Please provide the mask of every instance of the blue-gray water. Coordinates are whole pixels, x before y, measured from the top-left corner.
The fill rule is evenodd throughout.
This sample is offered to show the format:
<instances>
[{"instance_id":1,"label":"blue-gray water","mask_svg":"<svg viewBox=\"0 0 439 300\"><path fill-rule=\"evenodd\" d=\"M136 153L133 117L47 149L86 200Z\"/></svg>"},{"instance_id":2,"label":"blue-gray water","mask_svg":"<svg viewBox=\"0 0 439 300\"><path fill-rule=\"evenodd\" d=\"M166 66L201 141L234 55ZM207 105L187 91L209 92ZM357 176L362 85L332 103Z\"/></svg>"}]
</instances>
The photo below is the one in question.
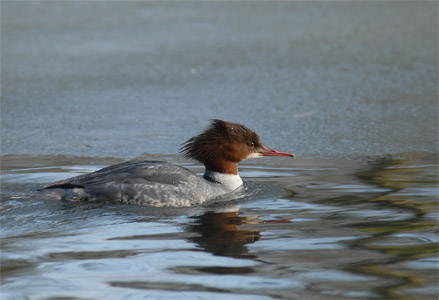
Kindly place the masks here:
<instances>
[{"instance_id":1,"label":"blue-gray water","mask_svg":"<svg viewBox=\"0 0 439 300\"><path fill-rule=\"evenodd\" d=\"M436 299L438 295L438 205L438 2L365 2L102 2L72 1L18 2L1 1L1 299ZM256 131L267 146L297 154L297 159L268 158L244 162L239 170L248 187L244 196L223 206L204 206L181 209L155 209L107 203L71 203L17 198L21 193L39 188L47 183L79 174L134 157L171 161L202 173L201 165L182 159L177 152L180 144L207 126L210 117L243 123Z\"/></svg>"},{"instance_id":2,"label":"blue-gray water","mask_svg":"<svg viewBox=\"0 0 439 300\"><path fill-rule=\"evenodd\" d=\"M48 182L91 171L116 160L54 156L3 156L2 193L2 299L191 299L434 299L438 296L437 279L437 220L437 156L423 153L409 153L396 157L343 161L304 156L295 161L286 159L248 163L241 165L241 174L246 180L247 191L241 199L214 206L207 205L190 208L158 209L108 203L77 203L13 199L18 193L35 189ZM184 163L193 170L202 173L200 165ZM161 159L179 162L179 158L167 156Z\"/></svg>"}]
</instances>

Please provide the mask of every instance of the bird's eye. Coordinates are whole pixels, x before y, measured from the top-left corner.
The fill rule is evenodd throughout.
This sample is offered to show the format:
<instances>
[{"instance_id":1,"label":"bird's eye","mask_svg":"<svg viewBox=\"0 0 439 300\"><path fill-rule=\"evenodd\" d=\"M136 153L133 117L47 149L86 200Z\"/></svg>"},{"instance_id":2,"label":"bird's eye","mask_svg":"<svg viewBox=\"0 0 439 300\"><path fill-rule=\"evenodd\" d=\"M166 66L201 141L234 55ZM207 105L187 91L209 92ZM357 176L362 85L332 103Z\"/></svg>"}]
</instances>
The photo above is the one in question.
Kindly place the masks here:
<instances>
[{"instance_id":1,"label":"bird's eye","mask_svg":"<svg viewBox=\"0 0 439 300\"><path fill-rule=\"evenodd\" d=\"M250 145L252 146L250 147L252 147L256 146L255 145L254 141L253 143L252 141Z\"/></svg>"}]
</instances>

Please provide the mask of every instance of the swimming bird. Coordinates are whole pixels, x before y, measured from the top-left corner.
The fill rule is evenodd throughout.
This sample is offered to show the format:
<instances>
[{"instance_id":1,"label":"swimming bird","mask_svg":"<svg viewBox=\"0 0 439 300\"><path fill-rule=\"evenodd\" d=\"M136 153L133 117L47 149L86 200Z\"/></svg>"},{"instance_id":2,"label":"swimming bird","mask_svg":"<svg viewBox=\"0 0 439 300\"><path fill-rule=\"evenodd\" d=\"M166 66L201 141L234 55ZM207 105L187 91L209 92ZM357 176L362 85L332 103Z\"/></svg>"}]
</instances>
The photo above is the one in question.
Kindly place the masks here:
<instances>
[{"instance_id":1,"label":"swimming bird","mask_svg":"<svg viewBox=\"0 0 439 300\"><path fill-rule=\"evenodd\" d=\"M180 207L197 205L219 196L239 190L243 183L238 173L238 165L240 161L265 156L285 156L295 158L294 154L274 150L264 146L256 132L240 124L214 119L204 132L187 140L182 146L180 150L184 157L200 161L205 167L205 173L202 177L183 167L165 162L155 161L129 161L113 165L94 172L59 181L46 185L39 191L48 193L57 199L64 200L77 200L84 201L99 200L118 201L124 203L155 207L169 206Z\"/></svg>"}]
</instances>

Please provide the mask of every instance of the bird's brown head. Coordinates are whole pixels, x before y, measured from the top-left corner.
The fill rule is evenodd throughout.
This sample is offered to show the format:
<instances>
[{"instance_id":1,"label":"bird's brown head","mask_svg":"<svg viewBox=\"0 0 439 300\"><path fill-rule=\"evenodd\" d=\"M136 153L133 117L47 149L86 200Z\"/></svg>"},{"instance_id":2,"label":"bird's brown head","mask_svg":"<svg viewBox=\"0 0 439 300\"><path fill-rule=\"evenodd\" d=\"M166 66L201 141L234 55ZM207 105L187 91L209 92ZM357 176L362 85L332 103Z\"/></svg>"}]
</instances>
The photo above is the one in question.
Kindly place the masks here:
<instances>
[{"instance_id":1,"label":"bird's brown head","mask_svg":"<svg viewBox=\"0 0 439 300\"><path fill-rule=\"evenodd\" d=\"M259 137L254 131L243 125L236 123L227 122L222 120L213 119L205 131L198 135L189 139L183 144L180 150L185 157L194 159L204 164L207 170L229 174L238 174L238 163L243 160L264 156L287 156L295 158L293 154L285 152L281 152L267 148L261 142Z\"/></svg>"}]
</instances>

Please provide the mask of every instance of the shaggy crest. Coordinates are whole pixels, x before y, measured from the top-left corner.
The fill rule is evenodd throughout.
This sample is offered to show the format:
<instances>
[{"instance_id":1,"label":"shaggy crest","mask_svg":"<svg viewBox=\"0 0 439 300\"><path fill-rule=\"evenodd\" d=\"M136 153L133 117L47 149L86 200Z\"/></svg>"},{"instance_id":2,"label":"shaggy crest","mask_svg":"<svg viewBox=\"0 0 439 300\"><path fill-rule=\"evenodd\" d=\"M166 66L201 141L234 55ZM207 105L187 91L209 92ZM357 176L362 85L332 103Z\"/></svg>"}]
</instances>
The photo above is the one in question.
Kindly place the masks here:
<instances>
[{"instance_id":1,"label":"shaggy crest","mask_svg":"<svg viewBox=\"0 0 439 300\"><path fill-rule=\"evenodd\" d=\"M184 143L181 148L180 151L185 157L194 159L204 164L207 164L217 158L218 154L218 149L220 145L231 143L240 143L248 146L248 151L252 152L263 146L258 135L252 130L241 124L228 122L222 120L214 119L204 132L196 136L191 138Z\"/></svg>"}]
</instances>

